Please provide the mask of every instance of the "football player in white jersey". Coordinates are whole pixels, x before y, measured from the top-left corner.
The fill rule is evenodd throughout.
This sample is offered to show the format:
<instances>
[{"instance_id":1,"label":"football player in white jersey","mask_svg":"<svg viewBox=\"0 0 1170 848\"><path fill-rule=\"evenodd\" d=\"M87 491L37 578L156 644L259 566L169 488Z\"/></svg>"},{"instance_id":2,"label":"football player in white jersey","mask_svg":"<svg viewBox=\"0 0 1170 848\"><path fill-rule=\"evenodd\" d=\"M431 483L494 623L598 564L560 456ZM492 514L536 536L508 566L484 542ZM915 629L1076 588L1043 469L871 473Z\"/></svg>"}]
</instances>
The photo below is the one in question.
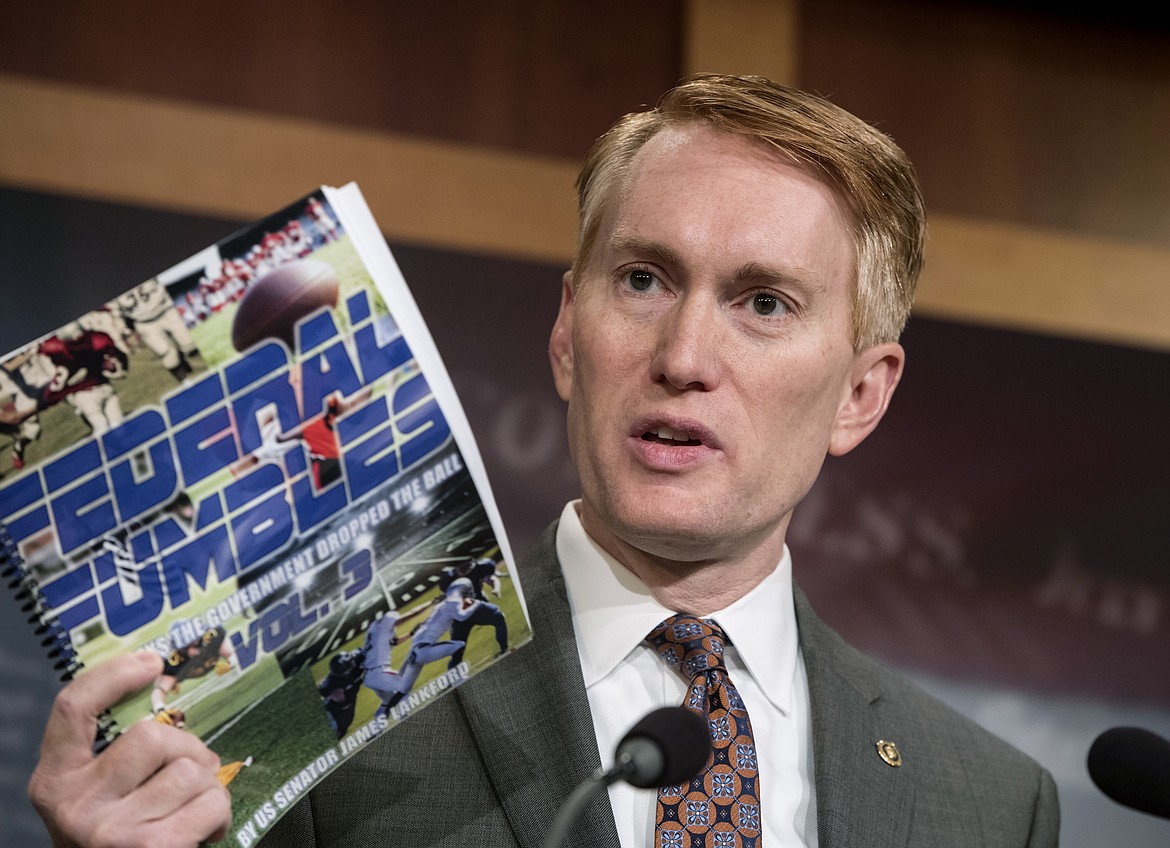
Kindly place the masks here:
<instances>
[{"instance_id":1,"label":"football player in white jersey","mask_svg":"<svg viewBox=\"0 0 1170 848\"><path fill-rule=\"evenodd\" d=\"M181 382L193 371L189 359L198 354L198 350L186 326L165 289L157 280L151 279L137 286L118 298L116 304L121 316L150 350L162 360L162 364Z\"/></svg>"},{"instance_id":2,"label":"football player in white jersey","mask_svg":"<svg viewBox=\"0 0 1170 848\"><path fill-rule=\"evenodd\" d=\"M28 386L18 370L9 371L7 366L0 368L0 433L12 438L12 467L18 470L24 466L24 451L27 446L38 438L42 428L37 414L40 409L35 390Z\"/></svg>"},{"instance_id":3,"label":"football player in white jersey","mask_svg":"<svg viewBox=\"0 0 1170 848\"><path fill-rule=\"evenodd\" d=\"M450 656L465 646L463 641L441 639L455 621L466 621L477 611L482 602L476 599L473 584L464 577L451 583L444 596L400 619L397 613L390 612L375 622L371 627L366 639L365 685L383 698L377 714L382 717L410 691L425 665ZM399 641L394 631L397 624L428 610L430 615L412 635L410 652L399 670L393 670L389 661L391 648Z\"/></svg>"}]
</instances>

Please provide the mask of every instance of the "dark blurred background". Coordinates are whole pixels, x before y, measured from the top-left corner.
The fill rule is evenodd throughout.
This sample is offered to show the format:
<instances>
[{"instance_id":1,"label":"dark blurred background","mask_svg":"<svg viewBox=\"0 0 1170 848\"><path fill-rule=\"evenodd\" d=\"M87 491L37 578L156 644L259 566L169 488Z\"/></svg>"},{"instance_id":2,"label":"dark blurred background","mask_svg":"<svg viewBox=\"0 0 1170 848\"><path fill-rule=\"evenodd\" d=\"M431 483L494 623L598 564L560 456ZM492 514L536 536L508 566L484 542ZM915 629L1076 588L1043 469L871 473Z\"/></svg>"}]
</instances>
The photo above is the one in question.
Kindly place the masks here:
<instances>
[{"instance_id":1,"label":"dark blurred background","mask_svg":"<svg viewBox=\"0 0 1170 848\"><path fill-rule=\"evenodd\" d=\"M653 0L644 3L451 0L431 3L207 0L184 9L136 0L44 3L8 0L0 15L0 350L12 350L322 184L359 183L429 323L469 414L514 548L523 549L576 491L558 402L547 372L546 343L573 241L575 168L592 141L622 113L646 107L682 76L697 71L760 73L822 93L892 134L917 163L932 214L926 274L906 338L909 366L887 421L854 455L830 463L791 527L797 578L824 617L857 645L903 670L1052 769L1062 794L1065 847L1168 845L1170 823L1121 808L1093 789L1083 763L1091 739L1110 726L1133 723L1170 736L1170 449L1170 156L1170 16L1161 5L901 0ZM56 681L13 600L0 601L0 846L48 846L24 790Z\"/></svg>"}]
</instances>

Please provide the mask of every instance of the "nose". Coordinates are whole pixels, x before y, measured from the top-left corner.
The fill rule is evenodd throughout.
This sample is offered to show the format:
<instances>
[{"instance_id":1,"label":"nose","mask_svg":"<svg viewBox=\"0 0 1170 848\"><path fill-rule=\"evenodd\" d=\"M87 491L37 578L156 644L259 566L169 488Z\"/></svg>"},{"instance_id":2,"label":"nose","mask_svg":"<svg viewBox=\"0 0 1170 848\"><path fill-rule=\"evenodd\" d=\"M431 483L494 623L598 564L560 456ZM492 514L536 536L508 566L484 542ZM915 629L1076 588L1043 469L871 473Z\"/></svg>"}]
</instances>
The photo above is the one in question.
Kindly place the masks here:
<instances>
[{"instance_id":1,"label":"nose","mask_svg":"<svg viewBox=\"0 0 1170 848\"><path fill-rule=\"evenodd\" d=\"M710 391L718 385L721 367L719 350L721 343L720 324L717 305L695 297L682 297L662 318L658 327L658 335L652 367L654 381L665 383L679 390Z\"/></svg>"}]
</instances>

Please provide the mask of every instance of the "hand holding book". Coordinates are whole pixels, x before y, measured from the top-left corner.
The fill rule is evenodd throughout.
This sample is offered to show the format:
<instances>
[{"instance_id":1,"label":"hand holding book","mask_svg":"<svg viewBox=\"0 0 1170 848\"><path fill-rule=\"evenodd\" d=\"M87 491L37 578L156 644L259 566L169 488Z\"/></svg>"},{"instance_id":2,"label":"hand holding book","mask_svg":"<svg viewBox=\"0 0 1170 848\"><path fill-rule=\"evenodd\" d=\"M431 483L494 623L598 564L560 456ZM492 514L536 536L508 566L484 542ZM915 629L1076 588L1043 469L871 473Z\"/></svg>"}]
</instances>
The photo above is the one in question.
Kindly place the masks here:
<instances>
[{"instance_id":1,"label":"hand holding book","mask_svg":"<svg viewBox=\"0 0 1170 848\"><path fill-rule=\"evenodd\" d=\"M99 755L93 751L98 720L113 704L150 683L162 668L158 656L146 651L115 657L65 686L54 704L46 726L42 756L29 784L30 799L49 827L56 848L103 844L120 845L191 846L220 839L227 833L232 818L230 792L217 780L220 758L194 734L153 722L137 723Z\"/></svg>"}]
</instances>

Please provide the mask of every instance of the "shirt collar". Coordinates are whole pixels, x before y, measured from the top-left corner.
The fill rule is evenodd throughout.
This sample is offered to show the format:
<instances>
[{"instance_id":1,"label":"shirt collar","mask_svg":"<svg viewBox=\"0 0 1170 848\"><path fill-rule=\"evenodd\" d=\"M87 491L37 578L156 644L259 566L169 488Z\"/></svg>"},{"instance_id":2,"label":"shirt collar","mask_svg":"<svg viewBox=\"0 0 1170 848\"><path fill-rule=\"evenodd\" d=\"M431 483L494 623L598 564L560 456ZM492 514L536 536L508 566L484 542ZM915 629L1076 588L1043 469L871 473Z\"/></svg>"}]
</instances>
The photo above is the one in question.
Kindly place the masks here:
<instances>
[{"instance_id":1,"label":"shirt collar","mask_svg":"<svg viewBox=\"0 0 1170 848\"><path fill-rule=\"evenodd\" d=\"M659 604L639 578L609 555L585 532L578 515L578 500L565 506L557 529L556 547L566 585L586 688L607 676L634 651L643 645L644 637L665 618L675 612ZM777 567L746 595L708 617L716 620L724 630L749 674L776 708L787 713L792 705L794 675L797 671L798 642L792 591L790 553L786 545Z\"/></svg>"}]
</instances>

